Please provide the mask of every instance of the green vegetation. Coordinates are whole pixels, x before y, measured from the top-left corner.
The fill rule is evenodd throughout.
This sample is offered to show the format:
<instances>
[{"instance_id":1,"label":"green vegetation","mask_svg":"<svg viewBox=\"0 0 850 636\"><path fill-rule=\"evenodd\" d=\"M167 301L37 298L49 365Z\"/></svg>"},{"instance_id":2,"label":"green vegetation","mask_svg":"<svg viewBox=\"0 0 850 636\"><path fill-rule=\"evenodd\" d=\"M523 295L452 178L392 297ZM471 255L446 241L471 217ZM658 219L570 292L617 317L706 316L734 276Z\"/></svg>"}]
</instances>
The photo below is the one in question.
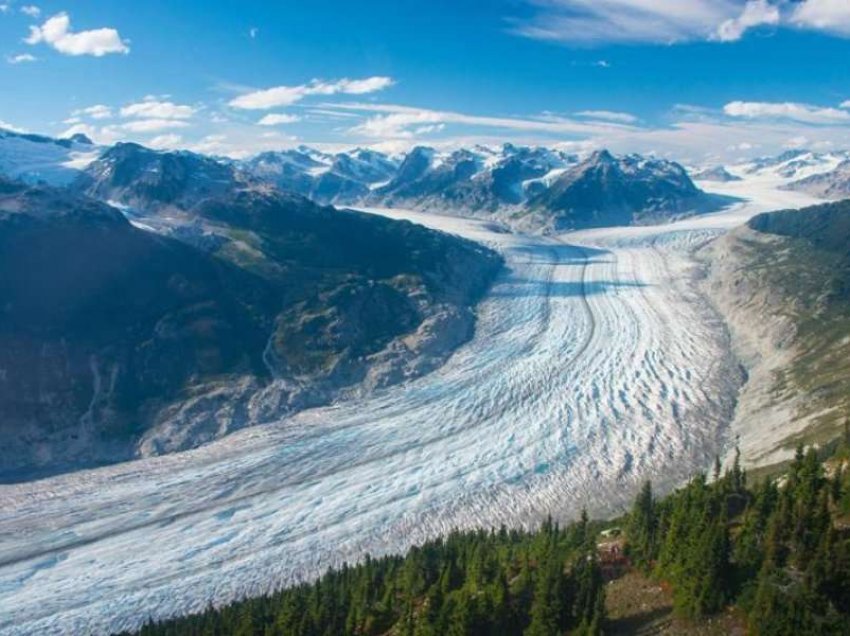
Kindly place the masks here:
<instances>
[{"instance_id":1,"label":"green vegetation","mask_svg":"<svg viewBox=\"0 0 850 636\"><path fill-rule=\"evenodd\" d=\"M508 530L453 533L445 538L411 550L406 556L367 560L362 564L328 572L317 582L288 589L269 596L243 601L218 610L212 609L198 615L144 627L140 633L146 636L183 634L202 635L248 635L325 636L397 634L415 636L524 634L528 636L554 636L568 631L589 636L599 634L604 617L604 591L589 523L584 516L580 522L563 529L548 519L536 533Z\"/></svg>"},{"instance_id":2,"label":"green vegetation","mask_svg":"<svg viewBox=\"0 0 850 636\"><path fill-rule=\"evenodd\" d=\"M786 475L778 480L765 480L754 488L748 488L746 475L737 465L709 483L703 474L693 479L687 486L661 501L654 501L647 484L629 516L627 550L634 563L651 575L672 585L674 610L683 618L698 621L734 603L746 616L750 635L850 634L850 528L843 522L850 505L850 468L846 465L850 447L846 442L829 462L829 477L816 450L799 449Z\"/></svg>"},{"instance_id":3,"label":"green vegetation","mask_svg":"<svg viewBox=\"0 0 850 636\"><path fill-rule=\"evenodd\" d=\"M730 621L746 621L749 634L779 636L850 634L850 430L826 462L813 448L806 452L800 447L786 475L751 486L737 461L723 474L718 463L712 479L700 474L670 496L656 501L649 482L643 487L624 523L626 543L618 536L597 546L598 526L583 518L563 529L549 519L535 532L511 530L461 532L410 550L406 556L390 556L327 572L320 580L192 616L144 626L142 636L210 635L361 636L523 635L602 634L606 629L604 576L649 577L671 591L676 624L666 623L671 633L703 633ZM640 616L620 621L617 626L640 624Z\"/></svg>"},{"instance_id":4,"label":"green vegetation","mask_svg":"<svg viewBox=\"0 0 850 636\"><path fill-rule=\"evenodd\" d=\"M845 414L850 412L850 312L850 200L810 207L799 211L776 211L755 216L747 225L761 234L740 243L742 266L739 270L749 289L768 291L771 296L771 310L785 316L793 326L794 332L788 343L796 353L791 363L777 374L774 391L777 396L806 395L797 417L811 417L811 424L800 434L788 440L787 447L792 450L797 444L824 444L839 433Z\"/></svg>"}]
</instances>

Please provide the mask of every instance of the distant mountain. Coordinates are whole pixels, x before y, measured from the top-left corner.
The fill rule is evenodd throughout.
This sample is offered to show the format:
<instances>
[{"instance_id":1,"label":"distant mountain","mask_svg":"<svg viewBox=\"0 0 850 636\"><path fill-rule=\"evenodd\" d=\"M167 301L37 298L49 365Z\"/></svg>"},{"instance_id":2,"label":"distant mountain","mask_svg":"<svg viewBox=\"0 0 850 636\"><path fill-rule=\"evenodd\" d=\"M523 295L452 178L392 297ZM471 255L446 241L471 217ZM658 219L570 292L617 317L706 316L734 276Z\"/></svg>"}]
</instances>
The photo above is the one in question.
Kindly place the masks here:
<instances>
[{"instance_id":1,"label":"distant mountain","mask_svg":"<svg viewBox=\"0 0 850 636\"><path fill-rule=\"evenodd\" d=\"M107 150L94 161L89 164L73 183L75 190L100 200L114 202L136 208L171 206L186 210L206 198L222 195L250 184L250 179L231 163L186 151L156 151L134 143L118 143Z\"/></svg>"},{"instance_id":2,"label":"distant mountain","mask_svg":"<svg viewBox=\"0 0 850 636\"><path fill-rule=\"evenodd\" d=\"M701 192L692 182L682 167L673 162L634 155L616 158L606 151L597 152L580 161L577 156L542 147L523 147L506 144L500 148L475 147L446 152L423 146L413 148L397 163L378 153L373 152L368 165L380 164L381 171L342 170L352 160L344 153L332 157L308 155L305 148L259 157L241 166L253 178L302 193L318 201L380 207L402 207L458 214L498 215L505 219L520 220L520 225L528 229L566 229L604 225L661 222L714 207L723 202Z\"/></svg>"},{"instance_id":3,"label":"distant mountain","mask_svg":"<svg viewBox=\"0 0 850 636\"><path fill-rule=\"evenodd\" d=\"M21 133L0 129L0 175L33 183L46 183L54 185L65 185L71 182L87 164L97 158L103 149L96 146L84 135L75 135L68 139L56 139L40 135Z\"/></svg>"},{"instance_id":4,"label":"distant mountain","mask_svg":"<svg viewBox=\"0 0 850 636\"><path fill-rule=\"evenodd\" d=\"M367 390L413 377L440 365L455 347L470 337L474 324L473 306L501 265L498 257L483 247L408 223L318 206L297 195L240 189L201 198L185 214L193 219L166 236L134 227L117 209L69 191L0 180L0 462L5 480L35 469L52 471L190 448L247 425L271 420L304 407L324 403L345 392ZM157 202L186 202L198 183L170 190L158 178L142 177L141 185L121 170L120 193L141 204L145 194ZM143 176L161 163L135 163Z\"/></svg>"},{"instance_id":5,"label":"distant mountain","mask_svg":"<svg viewBox=\"0 0 850 636\"><path fill-rule=\"evenodd\" d=\"M261 181L279 188L305 195L320 203L350 203L366 197L373 185L387 182L397 173L399 162L381 153L365 149L356 149L347 153L327 154L302 146L295 149L276 152L265 152L240 164L243 172Z\"/></svg>"},{"instance_id":6,"label":"distant mountain","mask_svg":"<svg viewBox=\"0 0 850 636\"><path fill-rule=\"evenodd\" d=\"M724 183L729 182L741 181L743 179L728 172L724 166L719 165L712 168L708 168L694 173L691 176L694 181L704 181Z\"/></svg>"},{"instance_id":7,"label":"distant mountain","mask_svg":"<svg viewBox=\"0 0 850 636\"><path fill-rule=\"evenodd\" d=\"M528 230L560 230L604 225L665 222L684 215L713 209L725 202L701 192L677 163L634 155L616 157L603 150L583 158L551 148L504 145L498 148L478 146L446 152L419 145L400 157L365 149L328 153L304 146L276 152L266 152L244 161L223 160L185 151L157 151L131 143L120 143L108 149L93 148L82 140L44 140L47 147L72 148L80 157L72 169L51 155L51 167L64 173L64 182L72 181L76 191L126 207L129 213L171 210L171 214L184 212L204 199L240 189L266 191L272 188L305 196L318 203L346 206L403 207L444 213L494 216ZM752 170L770 168L790 170L783 162L806 159L798 153L748 166ZM22 172L20 164L5 172L13 176ZM713 178L733 179L725 170Z\"/></svg>"},{"instance_id":8,"label":"distant mountain","mask_svg":"<svg viewBox=\"0 0 850 636\"><path fill-rule=\"evenodd\" d=\"M832 170L826 172L814 174L787 184L786 189L804 192L825 199L839 199L850 198L850 159L845 159Z\"/></svg>"},{"instance_id":9,"label":"distant mountain","mask_svg":"<svg viewBox=\"0 0 850 636\"><path fill-rule=\"evenodd\" d=\"M439 154L431 148L415 147L406 157L394 179L384 186L373 191L369 199L372 204L413 207L422 209L451 210L468 213L485 212L490 213L517 207L528 201L535 191L547 188L546 178L575 161L575 157L544 148L517 147L507 144L497 151L480 148L459 150L448 154Z\"/></svg>"},{"instance_id":10,"label":"distant mountain","mask_svg":"<svg viewBox=\"0 0 850 636\"><path fill-rule=\"evenodd\" d=\"M567 169L545 190L531 199L528 204L531 213L543 225L559 230L606 226L662 222L705 209L712 204L712 198L696 187L682 166L673 162L634 155L615 157L605 150L595 152L583 161Z\"/></svg>"},{"instance_id":11,"label":"distant mountain","mask_svg":"<svg viewBox=\"0 0 850 636\"><path fill-rule=\"evenodd\" d=\"M477 147L442 153L430 147L416 147L401 157L392 157L375 151L359 149L329 156L302 146L293 150L262 154L239 165L245 173L258 180L280 188L303 194L319 202L348 205L398 206L463 213L494 212L520 205L532 194L546 187L547 178L574 161L575 157L545 148L518 147L508 144L499 149Z\"/></svg>"},{"instance_id":12,"label":"distant mountain","mask_svg":"<svg viewBox=\"0 0 850 636\"><path fill-rule=\"evenodd\" d=\"M850 159L850 153L845 151L819 152L803 149L796 149L786 151L774 157L762 157L742 165L741 168L746 174L764 176L771 176L784 181L799 180L811 176L832 171L842 162Z\"/></svg>"}]
</instances>

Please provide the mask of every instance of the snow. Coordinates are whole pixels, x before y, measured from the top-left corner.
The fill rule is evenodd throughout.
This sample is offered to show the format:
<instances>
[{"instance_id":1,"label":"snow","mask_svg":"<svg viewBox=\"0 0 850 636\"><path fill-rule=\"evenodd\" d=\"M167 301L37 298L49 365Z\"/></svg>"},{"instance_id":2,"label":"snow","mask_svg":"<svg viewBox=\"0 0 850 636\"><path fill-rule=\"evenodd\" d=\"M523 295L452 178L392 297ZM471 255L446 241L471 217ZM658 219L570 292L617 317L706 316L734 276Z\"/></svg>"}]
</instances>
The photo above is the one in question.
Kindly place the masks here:
<instances>
[{"instance_id":1,"label":"snow","mask_svg":"<svg viewBox=\"0 0 850 636\"><path fill-rule=\"evenodd\" d=\"M804 195L778 191L769 177L753 177L744 182L704 185L707 189L748 198L725 211L663 226L593 230L550 238L506 233L488 222L398 210L372 211L442 229L488 244L504 253L509 267L480 307L477 334L440 371L372 396L306 412L275 424L244 430L196 450L0 488L0 632L5 634L98 633L135 627L149 616L160 618L259 593L319 574L328 566L407 548L457 527L536 524L546 513L569 520L585 505L592 515L622 511L646 477L666 490L708 464L725 446L740 377L723 323L697 291L692 249L761 210L805 204Z\"/></svg>"},{"instance_id":2,"label":"snow","mask_svg":"<svg viewBox=\"0 0 850 636\"><path fill-rule=\"evenodd\" d=\"M0 174L30 182L43 181L51 185L63 186L69 183L87 166L98 157L102 149L85 144L73 143L62 145L46 138L42 141L34 141L26 137L0 130Z\"/></svg>"}]
</instances>

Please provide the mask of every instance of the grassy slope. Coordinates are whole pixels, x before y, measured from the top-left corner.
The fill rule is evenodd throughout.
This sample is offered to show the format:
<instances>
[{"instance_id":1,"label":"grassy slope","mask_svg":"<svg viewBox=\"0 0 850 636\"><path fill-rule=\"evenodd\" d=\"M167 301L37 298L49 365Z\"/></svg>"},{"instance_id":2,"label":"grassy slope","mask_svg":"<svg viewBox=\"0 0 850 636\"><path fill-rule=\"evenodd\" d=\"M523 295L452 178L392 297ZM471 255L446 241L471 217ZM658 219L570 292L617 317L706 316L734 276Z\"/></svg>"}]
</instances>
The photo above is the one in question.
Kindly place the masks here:
<instances>
[{"instance_id":1,"label":"grassy slope","mask_svg":"<svg viewBox=\"0 0 850 636\"><path fill-rule=\"evenodd\" d=\"M793 406L787 417L790 431L779 444L787 456L800 443L821 445L837 438L850 411L850 205L850 201L793 211L772 212L754 217L745 228L719 240L725 244L732 267L724 265L720 279L739 314L739 328L751 328L769 339L761 344L774 349L782 361L769 378L766 407L777 407L774 413L782 413L787 404Z\"/></svg>"},{"instance_id":2,"label":"grassy slope","mask_svg":"<svg viewBox=\"0 0 850 636\"><path fill-rule=\"evenodd\" d=\"M787 446L792 449L799 443L827 443L839 433L850 410L850 201L806 209L798 212L784 211L757 216L749 224L753 230L780 237L778 242L749 244L749 257L753 269L752 276L783 297L782 307L797 329L793 344L795 353L791 366L778 373L775 386L778 393L794 392L807 396L799 416L814 416L811 425L801 434L787 439Z\"/></svg>"}]
</instances>

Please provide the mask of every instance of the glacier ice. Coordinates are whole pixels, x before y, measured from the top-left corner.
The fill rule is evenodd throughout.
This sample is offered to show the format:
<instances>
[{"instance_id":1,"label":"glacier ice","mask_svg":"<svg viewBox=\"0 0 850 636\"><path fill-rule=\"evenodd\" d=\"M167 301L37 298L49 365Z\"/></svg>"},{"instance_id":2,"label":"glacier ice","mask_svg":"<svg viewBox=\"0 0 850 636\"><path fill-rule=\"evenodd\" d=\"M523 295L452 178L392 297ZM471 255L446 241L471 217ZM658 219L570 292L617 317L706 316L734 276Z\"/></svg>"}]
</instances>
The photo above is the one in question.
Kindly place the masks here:
<instances>
[{"instance_id":1,"label":"glacier ice","mask_svg":"<svg viewBox=\"0 0 850 636\"><path fill-rule=\"evenodd\" d=\"M0 632L5 634L98 633L137 627L142 621L197 610L317 575L329 566L398 550L458 527L535 524L548 513L567 520L584 506L593 514L621 511L642 480L650 477L667 489L706 465L721 450L739 378L722 323L695 290L690 249L763 209L792 206L797 195L762 186L750 200L723 212L666 226L596 230L550 238L503 233L484 222L402 211L380 211L483 241L504 253L509 266L480 308L476 336L435 373L368 397L305 412L275 424L252 428L192 451L14 485L0 486ZM724 184L742 195L746 185Z\"/></svg>"}]
</instances>

